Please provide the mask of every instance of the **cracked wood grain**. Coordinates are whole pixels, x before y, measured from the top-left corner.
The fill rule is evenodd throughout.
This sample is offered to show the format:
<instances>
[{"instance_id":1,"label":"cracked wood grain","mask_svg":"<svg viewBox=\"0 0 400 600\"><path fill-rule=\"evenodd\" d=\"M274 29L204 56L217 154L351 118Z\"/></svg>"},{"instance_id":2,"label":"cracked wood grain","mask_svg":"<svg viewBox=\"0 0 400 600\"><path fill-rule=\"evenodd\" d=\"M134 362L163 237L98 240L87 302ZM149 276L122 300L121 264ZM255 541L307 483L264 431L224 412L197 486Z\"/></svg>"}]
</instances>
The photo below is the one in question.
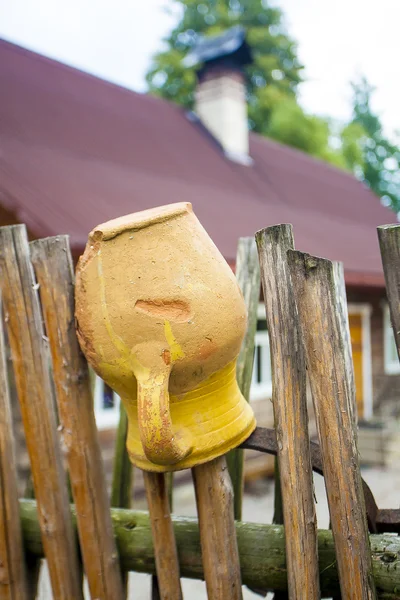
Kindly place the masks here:
<instances>
[{"instance_id":1,"label":"cracked wood grain","mask_svg":"<svg viewBox=\"0 0 400 600\"><path fill-rule=\"evenodd\" d=\"M74 279L71 254L67 235L38 240L30 244L32 261L40 288L41 301L52 358L57 401L63 441L66 451L73 497L77 512L77 524L83 561L91 597L100 600L120 600L122 596L122 582L116 546L114 539L110 514L110 504L107 493L96 425L87 363L80 350L75 331L74 302Z\"/></svg>"},{"instance_id":2,"label":"cracked wood grain","mask_svg":"<svg viewBox=\"0 0 400 600\"><path fill-rule=\"evenodd\" d=\"M400 225L386 225L378 227L378 235L386 285L386 289L390 312L390 316L398 354L400 358Z\"/></svg>"},{"instance_id":3,"label":"cracked wood grain","mask_svg":"<svg viewBox=\"0 0 400 600\"><path fill-rule=\"evenodd\" d=\"M157 581L153 581L152 597L162 600L182 600L182 593L181 589L178 557L175 538L170 511L168 495L168 487L166 481L166 477L164 473L155 473L143 471L148 506L154 547L154 553L156 565Z\"/></svg>"},{"instance_id":4,"label":"cracked wood grain","mask_svg":"<svg viewBox=\"0 0 400 600\"><path fill-rule=\"evenodd\" d=\"M233 492L225 457L219 457L207 463L193 467L192 472L195 488L204 576L206 583L208 600L242 600L240 562L235 527L233 504Z\"/></svg>"},{"instance_id":5,"label":"cracked wood grain","mask_svg":"<svg viewBox=\"0 0 400 600\"><path fill-rule=\"evenodd\" d=\"M320 598L318 566L317 529L314 499L307 410L306 379L306 369L298 316L294 300L286 252L295 247L291 225L278 225L260 231L256 234L268 330L270 339L273 388L272 396L278 451L278 457L285 531L288 572L288 593L290 600L302 598L316 600Z\"/></svg>"},{"instance_id":6,"label":"cracked wood grain","mask_svg":"<svg viewBox=\"0 0 400 600\"><path fill-rule=\"evenodd\" d=\"M247 328L237 363L236 374L239 387L245 399L249 400L253 368L255 336L257 321L257 312L260 294L260 273L256 243L253 238L239 238L236 261L236 276L245 301L247 316ZM237 521L242 519L243 477L244 454L242 449L235 449L227 454L227 464L232 483L234 496L234 516Z\"/></svg>"},{"instance_id":7,"label":"cracked wood grain","mask_svg":"<svg viewBox=\"0 0 400 600\"><path fill-rule=\"evenodd\" d=\"M368 535L362 481L358 461L356 429L353 412L354 403L354 388L350 377L349 353L346 349L346 337L341 316L339 289L334 266L330 261L289 249L288 260L295 299L299 313L302 335L311 387L321 449L324 474L342 596L343 600L371 600L377 598L372 573L372 563Z\"/></svg>"},{"instance_id":8,"label":"cracked wood grain","mask_svg":"<svg viewBox=\"0 0 400 600\"><path fill-rule=\"evenodd\" d=\"M7 328L20 407L30 461L44 548L55 600L83 599L77 552L70 513L65 473L63 468L50 382L49 363L36 283L30 259L26 228L22 224L0 228L0 278Z\"/></svg>"}]
</instances>

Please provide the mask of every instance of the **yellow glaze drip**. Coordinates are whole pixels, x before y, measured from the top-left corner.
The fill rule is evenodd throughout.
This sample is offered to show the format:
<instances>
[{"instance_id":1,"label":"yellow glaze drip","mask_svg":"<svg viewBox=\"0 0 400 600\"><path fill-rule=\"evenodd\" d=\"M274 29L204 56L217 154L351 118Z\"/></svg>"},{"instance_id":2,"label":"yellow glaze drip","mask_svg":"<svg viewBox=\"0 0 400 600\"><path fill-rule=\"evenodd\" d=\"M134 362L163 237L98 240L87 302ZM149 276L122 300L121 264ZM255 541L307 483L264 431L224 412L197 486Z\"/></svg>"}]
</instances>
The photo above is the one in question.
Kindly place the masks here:
<instances>
[{"instance_id":1,"label":"yellow glaze drip","mask_svg":"<svg viewBox=\"0 0 400 600\"><path fill-rule=\"evenodd\" d=\"M167 465L174 464L188 455L192 450L191 435L187 432L173 427L170 412L168 386L169 376L171 367L164 365L160 368L160 361L155 357L155 367L151 368L143 365L136 354L130 349L116 333L112 326L107 307L104 277L102 267L101 253L98 252L98 274L100 286L101 303L102 313L109 338L120 357L113 360L111 364L102 363L101 368L104 374L108 374L111 381L115 372L115 366L119 371L119 377L124 376L128 379L134 374L137 380L137 402L135 403L136 419L143 451L147 459L158 464ZM166 320L164 326L166 340L169 347L171 364L185 356L173 333L170 323Z\"/></svg>"},{"instance_id":2,"label":"yellow glaze drip","mask_svg":"<svg viewBox=\"0 0 400 600\"><path fill-rule=\"evenodd\" d=\"M164 330L166 339L169 346L170 351L171 355L171 361L174 362L180 359L186 357L181 347L177 341L172 331L171 325L169 321L164 321Z\"/></svg>"},{"instance_id":3,"label":"yellow glaze drip","mask_svg":"<svg viewBox=\"0 0 400 600\"><path fill-rule=\"evenodd\" d=\"M127 444L129 454L133 463L140 468L151 471L167 471L184 469L213 459L227 452L237 446L248 437L256 426L252 410L241 394L236 381L236 360L210 377L195 389L179 396L170 395L170 407L171 419L175 429L183 432L188 431L193 442L193 448L190 454L173 464L164 465L156 464L148 460L140 440L138 417L138 400L124 399L129 419L129 428Z\"/></svg>"}]
</instances>

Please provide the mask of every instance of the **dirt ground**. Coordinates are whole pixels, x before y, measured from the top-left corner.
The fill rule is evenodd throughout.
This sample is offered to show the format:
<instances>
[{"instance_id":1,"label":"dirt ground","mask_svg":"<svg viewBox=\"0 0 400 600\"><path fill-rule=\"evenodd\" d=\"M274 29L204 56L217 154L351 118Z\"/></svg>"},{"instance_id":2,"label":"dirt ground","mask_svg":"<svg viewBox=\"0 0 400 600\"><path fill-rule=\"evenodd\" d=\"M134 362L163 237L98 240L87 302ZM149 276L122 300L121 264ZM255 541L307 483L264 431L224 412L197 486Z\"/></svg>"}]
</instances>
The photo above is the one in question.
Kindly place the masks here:
<instances>
[{"instance_id":1,"label":"dirt ground","mask_svg":"<svg viewBox=\"0 0 400 600\"><path fill-rule=\"evenodd\" d=\"M363 469L362 475L370 487L380 508L400 508L400 471L392 469L374 469ZM264 523L271 523L273 512L274 484L269 480L261 480L247 487L244 498L243 513L243 520ZM185 485L177 490L174 495L175 513L185 516L196 516L193 485ZM150 596L150 576L135 573L130 575L129 586L129 600L148 600ZM322 477L315 475L314 479L317 502L318 528L329 528L329 515L324 486ZM199 581L183 579L182 583L184 598L190 598L190 600L206 600L205 584ZM48 579L44 569L38 599L43 600L51 600L52 597ZM243 600L252 600L260 597L243 587ZM140 500L136 503L137 509L146 509L145 500ZM86 593L86 599L91 597Z\"/></svg>"}]
</instances>

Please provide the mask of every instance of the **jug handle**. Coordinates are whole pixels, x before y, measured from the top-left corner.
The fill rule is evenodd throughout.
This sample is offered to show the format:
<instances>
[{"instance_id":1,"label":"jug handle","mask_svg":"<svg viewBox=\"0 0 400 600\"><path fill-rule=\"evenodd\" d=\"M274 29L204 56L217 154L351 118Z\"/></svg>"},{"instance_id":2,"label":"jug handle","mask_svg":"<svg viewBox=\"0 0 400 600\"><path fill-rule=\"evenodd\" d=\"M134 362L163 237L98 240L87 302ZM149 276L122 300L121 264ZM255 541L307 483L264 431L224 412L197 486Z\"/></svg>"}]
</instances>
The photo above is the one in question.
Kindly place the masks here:
<instances>
[{"instance_id":1,"label":"jug handle","mask_svg":"<svg viewBox=\"0 0 400 600\"><path fill-rule=\"evenodd\" d=\"M187 431L174 431L170 409L168 386L170 371L165 369L144 378L139 376L137 380L138 422L141 440L145 455L149 461L159 465L172 465L184 459L192 450L192 445Z\"/></svg>"}]
</instances>

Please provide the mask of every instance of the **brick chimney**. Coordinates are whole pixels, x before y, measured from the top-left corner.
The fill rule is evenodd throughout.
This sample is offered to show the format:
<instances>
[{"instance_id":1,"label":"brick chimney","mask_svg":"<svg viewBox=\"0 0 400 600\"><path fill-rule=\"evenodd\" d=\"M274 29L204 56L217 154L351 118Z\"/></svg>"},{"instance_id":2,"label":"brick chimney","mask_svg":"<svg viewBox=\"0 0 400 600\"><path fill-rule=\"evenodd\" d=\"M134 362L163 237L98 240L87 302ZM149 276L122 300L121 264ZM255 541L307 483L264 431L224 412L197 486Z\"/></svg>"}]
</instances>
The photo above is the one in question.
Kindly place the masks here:
<instances>
[{"instance_id":1,"label":"brick chimney","mask_svg":"<svg viewBox=\"0 0 400 600\"><path fill-rule=\"evenodd\" d=\"M250 49L246 42L244 29L238 25L217 36L200 38L185 59L186 66L196 65L198 82L195 94L195 113L204 125L220 144L226 156L230 159L243 164L251 164L251 159L249 155L249 135L247 113L245 66L252 61Z\"/></svg>"}]
</instances>

